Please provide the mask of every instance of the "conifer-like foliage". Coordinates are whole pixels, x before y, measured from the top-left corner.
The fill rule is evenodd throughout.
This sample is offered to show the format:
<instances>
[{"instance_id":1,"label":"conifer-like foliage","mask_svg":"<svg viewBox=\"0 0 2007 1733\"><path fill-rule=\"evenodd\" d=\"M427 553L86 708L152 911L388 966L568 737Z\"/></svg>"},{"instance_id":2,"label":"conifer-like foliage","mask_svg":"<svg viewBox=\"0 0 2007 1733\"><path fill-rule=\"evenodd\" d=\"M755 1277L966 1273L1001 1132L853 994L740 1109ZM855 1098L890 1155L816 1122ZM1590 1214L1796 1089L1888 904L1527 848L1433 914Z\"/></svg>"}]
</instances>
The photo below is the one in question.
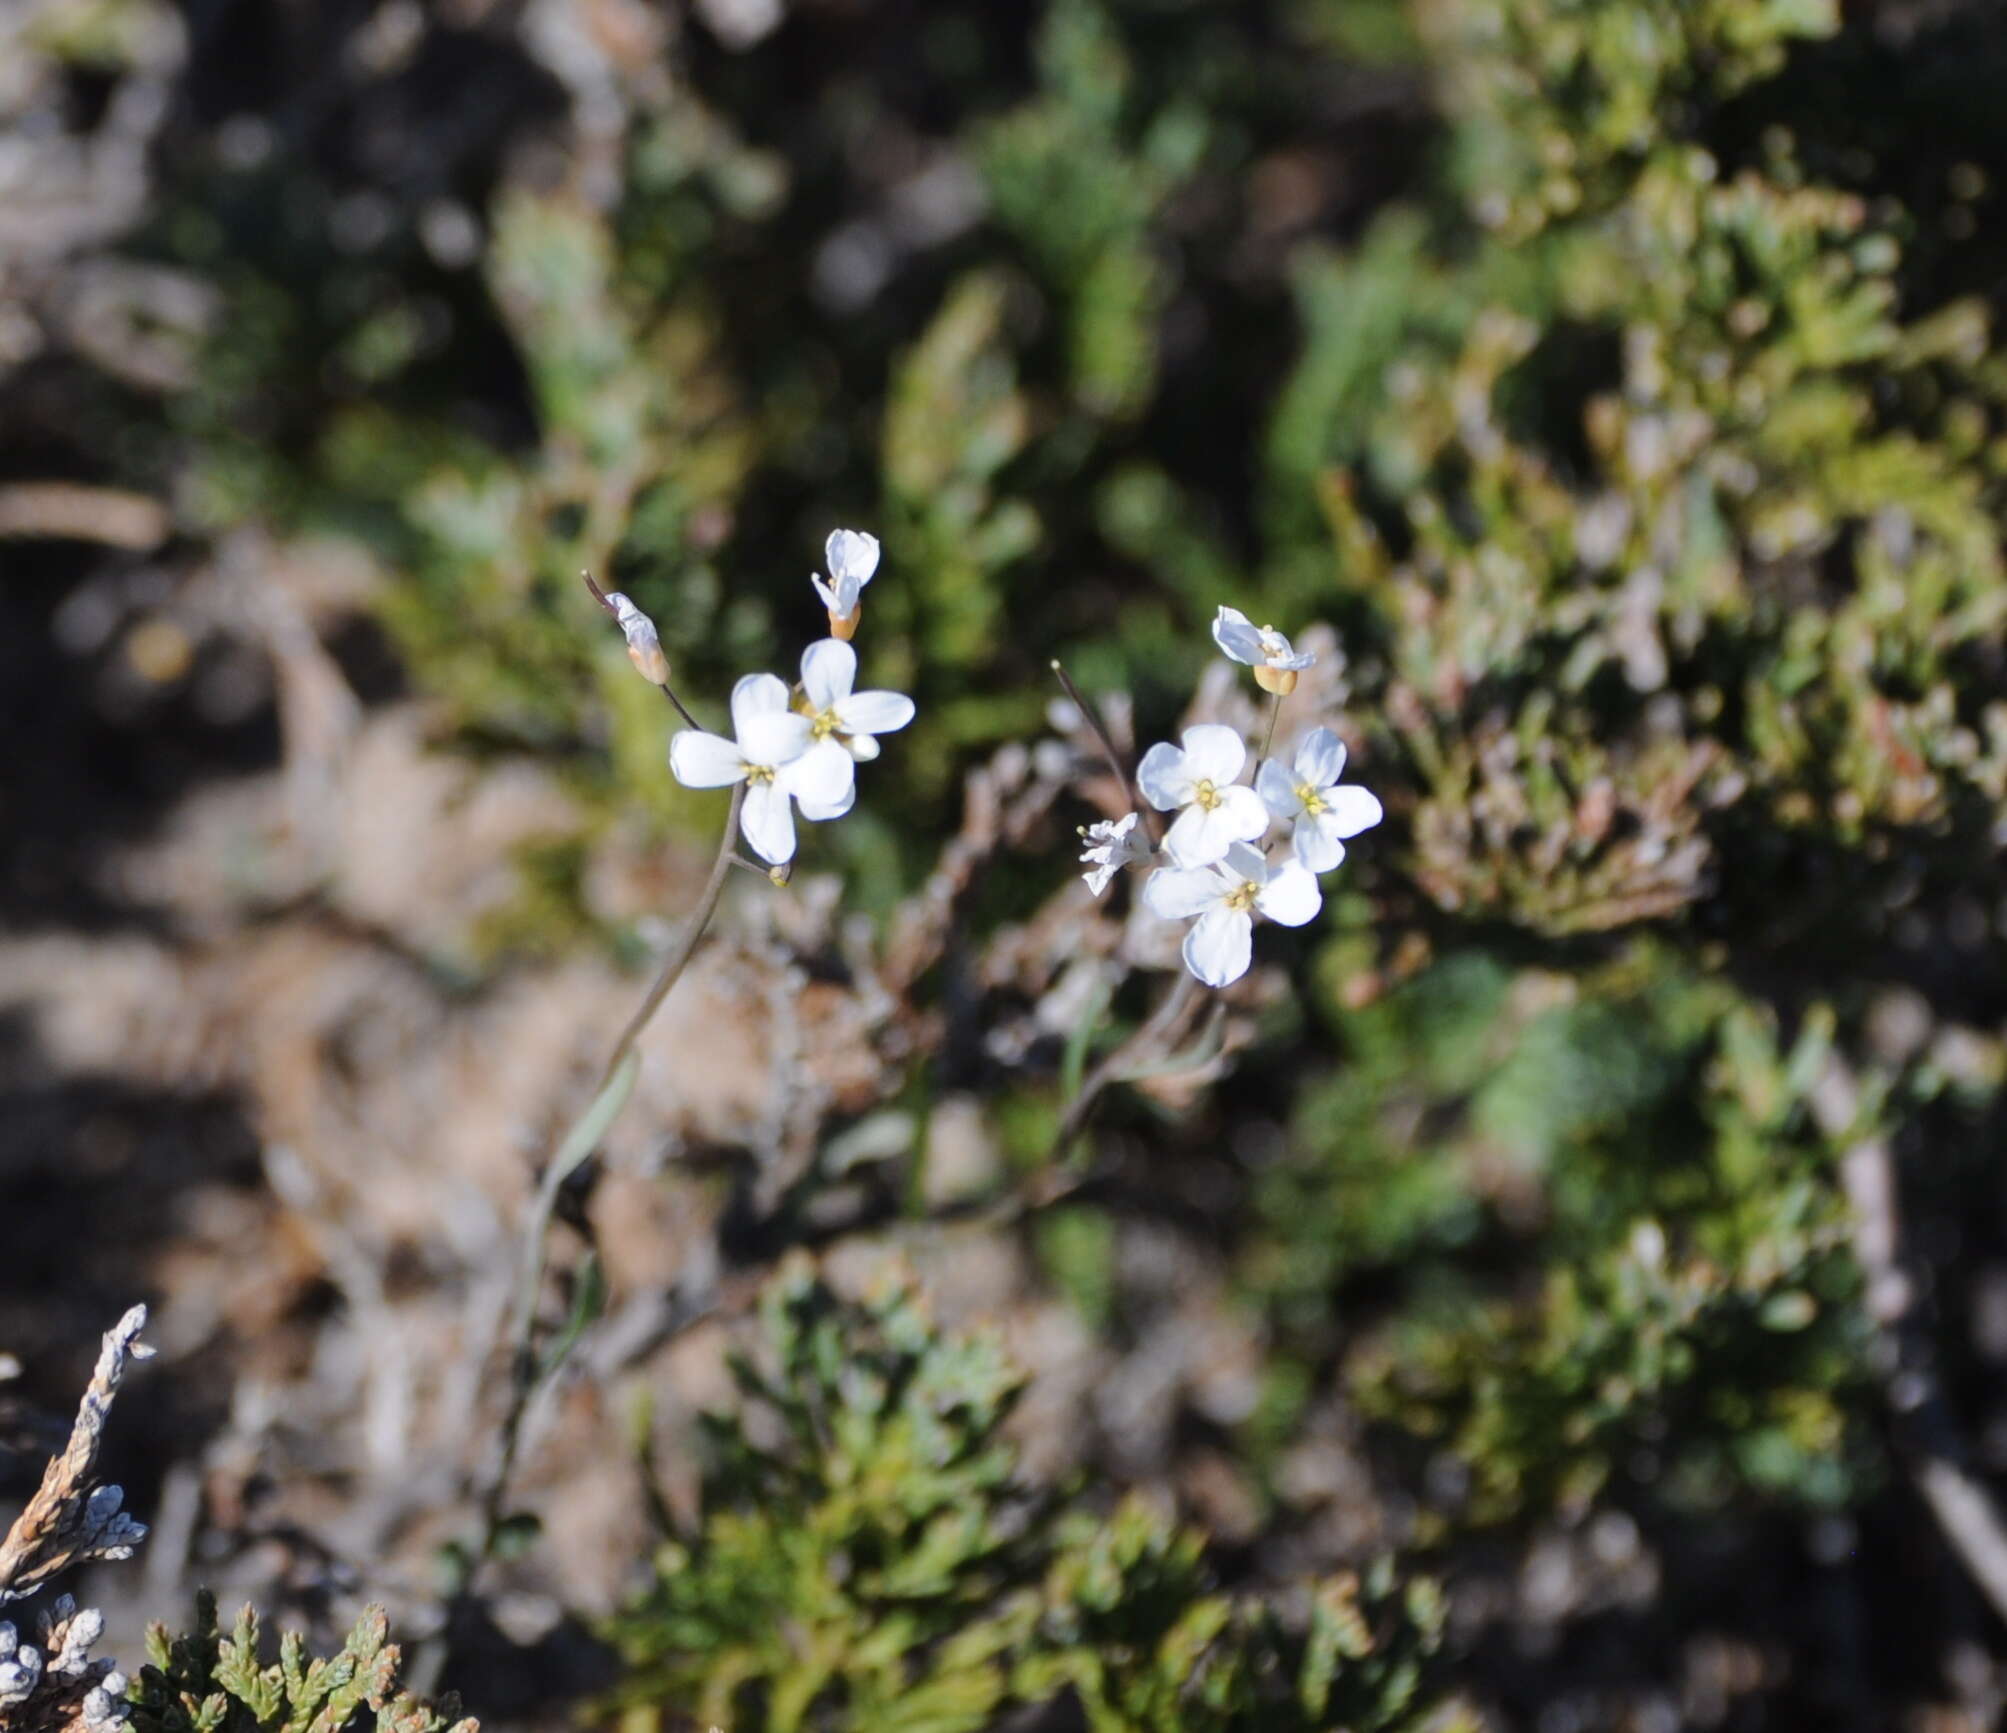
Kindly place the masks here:
<instances>
[{"instance_id":1,"label":"conifer-like foliage","mask_svg":"<svg viewBox=\"0 0 2007 1733\"><path fill-rule=\"evenodd\" d=\"M142 1733L361 1733L475 1733L477 1722L460 1718L456 1704L423 1701L400 1686L401 1650L388 1641L388 1623L382 1607L367 1608L334 1655L313 1656L302 1633L285 1631L275 1660L264 1659L258 1614L244 1606L228 1636L220 1631L213 1594L198 1594L194 1628L176 1636L158 1622L147 1630L147 1661L131 1691L130 1724Z\"/></svg>"},{"instance_id":2,"label":"conifer-like foliage","mask_svg":"<svg viewBox=\"0 0 2007 1733\"><path fill-rule=\"evenodd\" d=\"M899 1728L914 1733L974 1733L1006 1713L1071 1700L1095 1733L1226 1733L1230 1730L1403 1729L1422 1725L1424 1664L1441 1637L1442 1600L1427 1579L1398 1580L1389 1564L1313 1587L1296 1621L1215 1587L1199 1535L1167 1523L1137 1496L1104 1513L1023 1487L1003 1425L1023 1382L994 1340L938 1333L910 1286L891 1283L859 1303L839 1300L804 1261L783 1269L762 1300L759 1349L733 1363L744 1407L707 1423L711 1448L700 1527L657 1551L654 1589L617 1620L611 1633L627 1665L626 1704L771 1733Z\"/></svg>"}]
</instances>

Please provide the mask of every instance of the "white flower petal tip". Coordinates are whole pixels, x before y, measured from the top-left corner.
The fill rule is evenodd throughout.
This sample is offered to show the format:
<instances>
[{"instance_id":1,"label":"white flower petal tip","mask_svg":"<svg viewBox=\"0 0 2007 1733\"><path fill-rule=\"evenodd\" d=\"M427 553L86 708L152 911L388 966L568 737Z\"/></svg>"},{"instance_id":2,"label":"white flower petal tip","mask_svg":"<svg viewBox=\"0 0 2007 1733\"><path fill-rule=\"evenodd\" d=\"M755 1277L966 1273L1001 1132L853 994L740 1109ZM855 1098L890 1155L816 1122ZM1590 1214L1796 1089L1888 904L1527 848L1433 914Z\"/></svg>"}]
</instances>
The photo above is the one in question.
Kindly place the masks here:
<instances>
[{"instance_id":1,"label":"white flower petal tip","mask_svg":"<svg viewBox=\"0 0 2007 1733\"><path fill-rule=\"evenodd\" d=\"M1202 867L1222 858L1230 845L1258 837L1267 829L1269 814L1256 790L1235 783L1246 761L1246 744L1236 730L1209 723L1183 731L1180 747L1162 743L1152 746L1139 765L1138 782L1145 799L1159 810L1179 812L1165 839L1166 850L1180 867Z\"/></svg>"},{"instance_id":2,"label":"white flower petal tip","mask_svg":"<svg viewBox=\"0 0 2007 1733\"><path fill-rule=\"evenodd\" d=\"M1302 926L1316 917L1322 900L1314 875L1293 858L1273 866L1247 842L1234 842L1220 861L1198 868L1175 866L1159 868L1144 885L1144 902L1151 912L1164 919L1192 921L1180 951L1188 971L1203 985L1219 988L1238 980L1250 966L1255 915L1286 925Z\"/></svg>"},{"instance_id":3,"label":"white flower petal tip","mask_svg":"<svg viewBox=\"0 0 2007 1733\"><path fill-rule=\"evenodd\" d=\"M1257 627L1241 611L1222 605L1218 610L1211 630L1217 646L1229 659L1253 668L1258 686L1280 696L1294 690L1297 675L1317 661L1314 653L1296 651L1286 635L1268 625Z\"/></svg>"},{"instance_id":4,"label":"white flower petal tip","mask_svg":"<svg viewBox=\"0 0 2007 1733\"><path fill-rule=\"evenodd\" d=\"M1100 897L1116 874L1127 867L1147 865L1154 860L1155 854L1147 839L1138 832L1139 816L1132 812L1115 821L1099 821L1078 831L1083 843L1080 859L1087 869L1082 875L1093 896Z\"/></svg>"},{"instance_id":5,"label":"white flower petal tip","mask_svg":"<svg viewBox=\"0 0 2007 1733\"><path fill-rule=\"evenodd\" d=\"M830 574L828 583L815 574L810 579L828 615L832 636L847 641L854 633L861 618L861 592L874 575L880 559L880 545L876 538L864 532L839 528L830 535L825 546L825 560Z\"/></svg>"},{"instance_id":6,"label":"white flower petal tip","mask_svg":"<svg viewBox=\"0 0 2007 1733\"><path fill-rule=\"evenodd\" d=\"M657 629L651 618L634 604L623 592L609 592L604 598L606 606L612 610L626 640L629 658L637 670L653 684L666 687L670 677L669 663L661 647Z\"/></svg>"}]
</instances>

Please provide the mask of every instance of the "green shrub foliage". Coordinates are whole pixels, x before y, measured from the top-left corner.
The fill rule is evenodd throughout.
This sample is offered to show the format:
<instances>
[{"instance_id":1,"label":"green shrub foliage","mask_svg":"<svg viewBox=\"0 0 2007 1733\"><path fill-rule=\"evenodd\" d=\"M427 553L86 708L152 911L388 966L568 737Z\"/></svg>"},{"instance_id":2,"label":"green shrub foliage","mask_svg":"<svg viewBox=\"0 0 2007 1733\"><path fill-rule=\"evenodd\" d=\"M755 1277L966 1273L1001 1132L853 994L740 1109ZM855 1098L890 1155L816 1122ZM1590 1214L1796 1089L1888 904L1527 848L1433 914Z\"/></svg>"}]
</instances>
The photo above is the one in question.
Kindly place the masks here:
<instances>
[{"instance_id":1,"label":"green shrub foliage","mask_svg":"<svg viewBox=\"0 0 2007 1733\"><path fill-rule=\"evenodd\" d=\"M148 1661L131 1689L131 1724L142 1733L362 1733L476 1733L476 1722L459 1717L457 1704L425 1702L399 1686L400 1649L388 1641L387 1618L379 1606L366 1610L333 1656L310 1656L302 1633L284 1632L276 1661L264 1660L258 1615L246 1605L228 1636L219 1631L214 1597L205 1591L198 1595L195 1627L177 1636L157 1622L147 1630Z\"/></svg>"},{"instance_id":2,"label":"green shrub foliage","mask_svg":"<svg viewBox=\"0 0 2007 1733\"><path fill-rule=\"evenodd\" d=\"M1031 1491L1013 1479L1015 1453L1001 1430L1022 1382L994 1340L937 1333L910 1287L891 1283L857 1304L837 1300L804 1259L784 1268L763 1298L761 1351L734 1362L744 1408L710 1420L701 1525L658 1551L653 1590L618 1619L611 1634L626 1664L625 1702L749 1730L901 1728L911 1733L973 1733L1006 1712L1072 1695L1094 1733L1205 1733L1217 1729L1400 1729L1422 1725L1424 1663L1441 1636L1442 1601L1427 1579L1398 1579L1388 1564L1312 1587L1297 1620L1215 1588L1198 1535L1167 1523L1136 1495L1107 1510Z\"/></svg>"}]
</instances>

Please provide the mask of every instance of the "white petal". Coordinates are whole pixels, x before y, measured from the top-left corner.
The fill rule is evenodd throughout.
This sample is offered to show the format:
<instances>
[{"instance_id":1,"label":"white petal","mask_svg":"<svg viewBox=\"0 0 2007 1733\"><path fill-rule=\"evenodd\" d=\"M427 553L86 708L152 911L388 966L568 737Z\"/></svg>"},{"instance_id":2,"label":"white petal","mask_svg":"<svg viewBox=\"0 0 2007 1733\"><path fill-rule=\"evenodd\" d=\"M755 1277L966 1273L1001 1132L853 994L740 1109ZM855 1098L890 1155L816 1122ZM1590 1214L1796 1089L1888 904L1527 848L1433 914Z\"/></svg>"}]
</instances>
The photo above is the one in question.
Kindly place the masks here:
<instances>
[{"instance_id":1,"label":"white petal","mask_svg":"<svg viewBox=\"0 0 2007 1733\"><path fill-rule=\"evenodd\" d=\"M1267 657L1269 667L1283 671L1301 671L1315 664L1317 657L1314 652L1297 652L1288 647L1288 641L1283 639L1284 648L1278 653Z\"/></svg>"},{"instance_id":2,"label":"white petal","mask_svg":"<svg viewBox=\"0 0 2007 1733\"><path fill-rule=\"evenodd\" d=\"M1264 662L1260 632L1254 628L1245 615L1234 609L1223 606L1218 611L1212 629L1216 643L1223 653L1233 660L1251 666Z\"/></svg>"},{"instance_id":3,"label":"white petal","mask_svg":"<svg viewBox=\"0 0 2007 1733\"><path fill-rule=\"evenodd\" d=\"M1093 896L1099 898L1104 892L1118 869L1112 864L1091 866L1082 876Z\"/></svg>"},{"instance_id":4,"label":"white petal","mask_svg":"<svg viewBox=\"0 0 2007 1733\"><path fill-rule=\"evenodd\" d=\"M692 788L722 787L738 782L746 773L745 759L736 743L711 733L695 730L681 730L672 737L669 750L670 767L678 781Z\"/></svg>"},{"instance_id":5,"label":"white petal","mask_svg":"<svg viewBox=\"0 0 2007 1733\"><path fill-rule=\"evenodd\" d=\"M1171 810L1190 799L1195 779L1186 772L1184 755L1176 746L1161 742L1152 746L1144 755L1138 766L1137 781L1144 796L1157 810Z\"/></svg>"},{"instance_id":6,"label":"white petal","mask_svg":"<svg viewBox=\"0 0 2007 1733\"><path fill-rule=\"evenodd\" d=\"M1345 856L1344 846L1332 824L1331 815L1327 813L1303 814L1296 822L1292 840L1295 857L1311 873L1320 873L1331 871L1341 864Z\"/></svg>"},{"instance_id":7,"label":"white petal","mask_svg":"<svg viewBox=\"0 0 2007 1733\"><path fill-rule=\"evenodd\" d=\"M746 740L748 718L777 711L785 712L789 706L789 688L779 677L769 672L743 676L733 688L730 704L735 733L742 743Z\"/></svg>"},{"instance_id":8,"label":"white petal","mask_svg":"<svg viewBox=\"0 0 2007 1733\"><path fill-rule=\"evenodd\" d=\"M839 724L846 733L867 736L893 732L908 726L915 714L915 705L909 697L889 690L867 690L840 699L834 706Z\"/></svg>"},{"instance_id":9,"label":"white petal","mask_svg":"<svg viewBox=\"0 0 2007 1733\"><path fill-rule=\"evenodd\" d=\"M1278 866L1256 897L1256 908L1269 919L1288 926L1302 926L1316 916L1321 907L1321 892L1314 875L1299 861L1291 859Z\"/></svg>"},{"instance_id":10,"label":"white petal","mask_svg":"<svg viewBox=\"0 0 2007 1733\"><path fill-rule=\"evenodd\" d=\"M1206 724L1187 729L1182 736L1186 772L1195 781L1212 781L1216 787L1224 788L1236 780L1245 764L1247 748L1239 731L1225 725Z\"/></svg>"},{"instance_id":11,"label":"white petal","mask_svg":"<svg viewBox=\"0 0 2007 1733\"><path fill-rule=\"evenodd\" d=\"M813 710L818 713L830 708L849 695L854 685L857 661L856 653L850 644L834 638L825 638L810 645L804 653L801 663L801 681L804 692Z\"/></svg>"},{"instance_id":12,"label":"white petal","mask_svg":"<svg viewBox=\"0 0 2007 1733\"><path fill-rule=\"evenodd\" d=\"M877 539L867 533L838 528L826 541L825 555L830 574L840 587L849 582L860 588L870 581L879 563L880 545Z\"/></svg>"},{"instance_id":13,"label":"white petal","mask_svg":"<svg viewBox=\"0 0 2007 1733\"><path fill-rule=\"evenodd\" d=\"M823 739L787 766L779 780L800 804L803 816L815 822L840 817L849 811L855 799L855 764L849 753L834 739Z\"/></svg>"},{"instance_id":14,"label":"white petal","mask_svg":"<svg viewBox=\"0 0 2007 1733\"><path fill-rule=\"evenodd\" d=\"M753 784L749 789L741 809L741 832L752 851L772 865L783 865L792 859L795 851L795 830L789 794L778 780Z\"/></svg>"},{"instance_id":15,"label":"white petal","mask_svg":"<svg viewBox=\"0 0 2007 1733\"><path fill-rule=\"evenodd\" d=\"M1228 850L1220 870L1234 880L1263 884L1269 879L1271 869L1262 852L1243 841L1236 841Z\"/></svg>"},{"instance_id":16,"label":"white petal","mask_svg":"<svg viewBox=\"0 0 2007 1733\"><path fill-rule=\"evenodd\" d=\"M1343 785L1326 791L1324 796L1328 815L1334 823L1334 834L1341 838L1353 837L1379 824L1385 815L1381 803L1371 792L1358 785Z\"/></svg>"},{"instance_id":17,"label":"white petal","mask_svg":"<svg viewBox=\"0 0 2007 1733\"><path fill-rule=\"evenodd\" d=\"M1256 841L1267 832L1270 816L1266 804L1254 788L1243 786L1233 786L1221 790L1219 804L1211 815L1215 823L1225 830L1230 840L1235 842Z\"/></svg>"},{"instance_id":18,"label":"white petal","mask_svg":"<svg viewBox=\"0 0 2007 1733\"><path fill-rule=\"evenodd\" d=\"M1302 803L1297 793L1298 781L1277 760L1269 759L1263 762L1257 774L1256 789L1267 808L1276 818L1286 821L1297 816L1302 811Z\"/></svg>"},{"instance_id":19,"label":"white petal","mask_svg":"<svg viewBox=\"0 0 2007 1733\"><path fill-rule=\"evenodd\" d=\"M1152 913L1166 920L1190 919L1220 902L1223 887L1217 874L1208 870L1165 867L1153 871L1144 884L1144 903Z\"/></svg>"},{"instance_id":20,"label":"white petal","mask_svg":"<svg viewBox=\"0 0 2007 1733\"><path fill-rule=\"evenodd\" d=\"M1297 780L1317 789L1329 787L1337 782L1346 762L1346 749L1342 741L1331 729L1321 726L1312 730L1298 746L1294 762Z\"/></svg>"},{"instance_id":21,"label":"white petal","mask_svg":"<svg viewBox=\"0 0 2007 1733\"><path fill-rule=\"evenodd\" d=\"M761 711L743 719L738 728L740 745L746 759L753 764L776 767L788 764L807 750L813 738L813 728L808 718L792 711Z\"/></svg>"},{"instance_id":22,"label":"white petal","mask_svg":"<svg viewBox=\"0 0 2007 1733\"><path fill-rule=\"evenodd\" d=\"M859 762L868 762L880 756L881 749L876 739L868 734L843 736L842 743L853 759Z\"/></svg>"},{"instance_id":23,"label":"white petal","mask_svg":"<svg viewBox=\"0 0 2007 1733\"><path fill-rule=\"evenodd\" d=\"M1220 905L1208 911L1188 930L1181 951L1188 970L1204 985L1224 988L1246 972L1252 957L1252 922L1247 913Z\"/></svg>"},{"instance_id":24,"label":"white petal","mask_svg":"<svg viewBox=\"0 0 2007 1733\"><path fill-rule=\"evenodd\" d=\"M841 599L837 592L817 574L811 574L811 583L827 611L846 617L850 608L840 605Z\"/></svg>"},{"instance_id":25,"label":"white petal","mask_svg":"<svg viewBox=\"0 0 2007 1733\"><path fill-rule=\"evenodd\" d=\"M1208 810L1194 803L1185 807L1167 831L1164 845L1174 862L1182 868L1201 868L1220 862L1235 839L1227 825L1217 822L1222 809Z\"/></svg>"}]
</instances>

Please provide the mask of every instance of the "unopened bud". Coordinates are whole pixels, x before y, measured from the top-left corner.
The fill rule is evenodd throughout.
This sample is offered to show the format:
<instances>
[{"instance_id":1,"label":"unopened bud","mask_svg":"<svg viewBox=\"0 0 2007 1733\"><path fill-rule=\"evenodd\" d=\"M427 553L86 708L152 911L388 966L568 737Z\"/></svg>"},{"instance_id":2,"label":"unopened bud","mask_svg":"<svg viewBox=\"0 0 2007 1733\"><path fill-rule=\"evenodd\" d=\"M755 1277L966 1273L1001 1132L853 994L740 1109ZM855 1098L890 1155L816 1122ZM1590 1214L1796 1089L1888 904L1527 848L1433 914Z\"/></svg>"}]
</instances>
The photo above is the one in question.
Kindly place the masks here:
<instances>
[{"instance_id":1,"label":"unopened bud","mask_svg":"<svg viewBox=\"0 0 2007 1733\"><path fill-rule=\"evenodd\" d=\"M623 593L612 592L605 598L626 638L629 658L644 678L657 685L667 687L670 675L669 663L661 647L657 630L652 620Z\"/></svg>"},{"instance_id":2,"label":"unopened bud","mask_svg":"<svg viewBox=\"0 0 2007 1733\"><path fill-rule=\"evenodd\" d=\"M1256 683L1262 689L1279 697L1285 697L1294 691L1298 682L1298 672L1294 670L1284 670L1258 664L1251 669Z\"/></svg>"},{"instance_id":3,"label":"unopened bud","mask_svg":"<svg viewBox=\"0 0 2007 1733\"><path fill-rule=\"evenodd\" d=\"M831 635L839 640L848 641L852 639L861 621L862 606L860 600L847 616L841 616L833 611L826 611Z\"/></svg>"}]
</instances>

